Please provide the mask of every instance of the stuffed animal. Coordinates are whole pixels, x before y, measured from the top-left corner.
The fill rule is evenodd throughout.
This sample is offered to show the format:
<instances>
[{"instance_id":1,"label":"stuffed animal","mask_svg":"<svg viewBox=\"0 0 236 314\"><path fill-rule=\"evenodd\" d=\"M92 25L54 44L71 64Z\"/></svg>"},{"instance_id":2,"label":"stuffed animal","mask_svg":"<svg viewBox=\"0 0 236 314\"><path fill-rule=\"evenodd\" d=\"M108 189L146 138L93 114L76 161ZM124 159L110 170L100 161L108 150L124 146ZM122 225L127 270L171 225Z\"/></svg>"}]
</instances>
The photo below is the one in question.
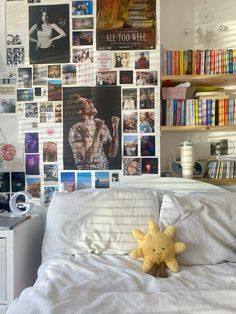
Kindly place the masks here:
<instances>
[{"instance_id":1,"label":"stuffed animal","mask_svg":"<svg viewBox=\"0 0 236 314\"><path fill-rule=\"evenodd\" d=\"M163 267L163 266L167 266L172 272L179 272L179 266L177 261L175 257L175 254L182 252L186 249L186 245L181 242L174 242L172 239L175 233L175 227L172 225L168 226L163 232L159 230L154 221L150 220L148 226L149 231L146 235L141 231L137 229L133 230L132 234L138 242L138 246L128 254L133 258L142 258L144 259L142 267L142 271L156 275L152 272L156 272L156 267L159 266L163 272ZM167 274L163 273L163 278Z\"/></svg>"}]
</instances>

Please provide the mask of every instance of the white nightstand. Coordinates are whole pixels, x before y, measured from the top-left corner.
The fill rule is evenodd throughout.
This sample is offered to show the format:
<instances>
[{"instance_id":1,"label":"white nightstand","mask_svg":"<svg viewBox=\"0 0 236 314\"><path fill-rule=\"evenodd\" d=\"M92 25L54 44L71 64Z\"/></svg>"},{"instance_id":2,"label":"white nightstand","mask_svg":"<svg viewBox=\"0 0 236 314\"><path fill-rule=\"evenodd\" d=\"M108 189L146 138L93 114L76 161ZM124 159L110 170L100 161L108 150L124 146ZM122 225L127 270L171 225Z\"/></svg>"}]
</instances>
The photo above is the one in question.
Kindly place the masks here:
<instances>
[{"instance_id":1,"label":"white nightstand","mask_svg":"<svg viewBox=\"0 0 236 314\"><path fill-rule=\"evenodd\" d=\"M13 229L5 230L0 230L0 314L5 314L7 309L14 298L16 298L24 288L33 285L37 277L37 270L41 262L42 225L42 220L40 215L32 215L32 217L16 225Z\"/></svg>"}]
</instances>

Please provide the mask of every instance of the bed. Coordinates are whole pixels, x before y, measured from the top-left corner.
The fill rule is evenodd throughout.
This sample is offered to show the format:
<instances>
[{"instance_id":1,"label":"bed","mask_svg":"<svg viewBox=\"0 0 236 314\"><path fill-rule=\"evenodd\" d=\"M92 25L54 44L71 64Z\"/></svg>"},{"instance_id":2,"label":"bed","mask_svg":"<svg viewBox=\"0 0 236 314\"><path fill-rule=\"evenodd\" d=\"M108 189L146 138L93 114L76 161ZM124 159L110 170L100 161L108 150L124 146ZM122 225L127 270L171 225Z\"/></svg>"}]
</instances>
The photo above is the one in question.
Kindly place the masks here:
<instances>
[{"instance_id":1,"label":"bed","mask_svg":"<svg viewBox=\"0 0 236 314\"><path fill-rule=\"evenodd\" d=\"M42 263L38 271L38 277L33 287L26 288L16 300L10 305L7 314L38 314L115 313L166 313L170 314L195 313L236 313L236 194L208 184L192 180L164 178L157 179L143 179L131 187L130 181L110 189L76 191L71 193L55 193L48 209L42 252ZM168 271L168 278L155 277L141 271L141 259L132 259L128 254L138 243L132 236L132 229L137 228L146 232L149 219L156 221L161 229L172 223L176 228L175 241L186 242L187 250L177 256L181 271L175 273Z\"/></svg>"}]
</instances>

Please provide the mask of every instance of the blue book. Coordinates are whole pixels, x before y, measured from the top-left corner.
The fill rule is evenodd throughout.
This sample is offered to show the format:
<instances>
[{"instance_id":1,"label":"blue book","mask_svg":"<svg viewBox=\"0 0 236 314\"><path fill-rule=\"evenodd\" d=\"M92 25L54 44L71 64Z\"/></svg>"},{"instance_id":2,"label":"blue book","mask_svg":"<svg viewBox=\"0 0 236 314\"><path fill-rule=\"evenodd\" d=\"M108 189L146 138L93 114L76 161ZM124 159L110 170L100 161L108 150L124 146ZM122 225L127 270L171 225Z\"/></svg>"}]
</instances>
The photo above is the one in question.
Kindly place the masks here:
<instances>
[{"instance_id":1,"label":"blue book","mask_svg":"<svg viewBox=\"0 0 236 314\"><path fill-rule=\"evenodd\" d=\"M233 125L234 121L234 98L230 98L229 101L228 116L228 125Z\"/></svg>"}]
</instances>

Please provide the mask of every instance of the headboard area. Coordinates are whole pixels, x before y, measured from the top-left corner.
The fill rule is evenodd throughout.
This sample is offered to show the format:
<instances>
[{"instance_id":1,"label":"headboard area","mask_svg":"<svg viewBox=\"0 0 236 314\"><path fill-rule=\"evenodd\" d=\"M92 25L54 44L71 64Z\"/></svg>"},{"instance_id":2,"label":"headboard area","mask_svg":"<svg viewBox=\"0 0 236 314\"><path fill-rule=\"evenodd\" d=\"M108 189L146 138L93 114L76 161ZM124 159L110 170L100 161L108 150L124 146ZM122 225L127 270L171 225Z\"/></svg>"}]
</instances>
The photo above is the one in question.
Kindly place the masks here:
<instances>
[{"instance_id":1,"label":"headboard area","mask_svg":"<svg viewBox=\"0 0 236 314\"><path fill-rule=\"evenodd\" d=\"M180 193L186 192L186 193L195 191L202 192L217 191L222 192L226 190L218 186L201 181L197 180L174 177L159 177L151 176L153 177L142 176L138 176L135 178L133 177L125 176L120 178L120 182L116 185L112 185L112 188L128 187L154 189L159 191L166 192L172 191L177 193L182 192Z\"/></svg>"}]
</instances>

